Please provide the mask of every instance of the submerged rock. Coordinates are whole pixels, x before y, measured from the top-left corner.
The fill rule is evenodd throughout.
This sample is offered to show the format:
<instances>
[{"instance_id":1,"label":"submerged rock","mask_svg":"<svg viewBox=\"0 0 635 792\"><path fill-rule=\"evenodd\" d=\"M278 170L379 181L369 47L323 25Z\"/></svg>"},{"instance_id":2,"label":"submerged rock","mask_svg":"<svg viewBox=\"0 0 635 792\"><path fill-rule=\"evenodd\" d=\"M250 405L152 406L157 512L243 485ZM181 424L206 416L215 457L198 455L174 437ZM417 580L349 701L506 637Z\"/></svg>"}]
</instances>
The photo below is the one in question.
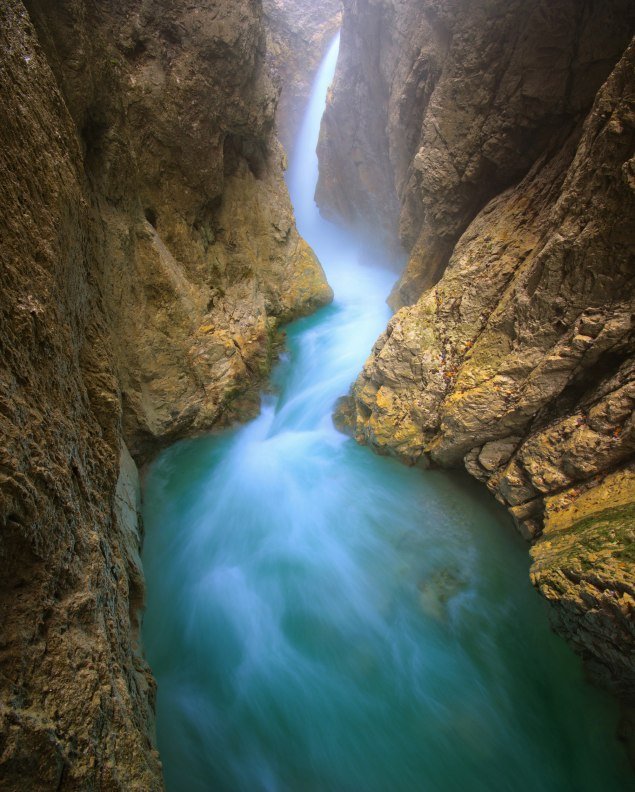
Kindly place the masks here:
<instances>
[{"instance_id":1,"label":"submerged rock","mask_svg":"<svg viewBox=\"0 0 635 792\"><path fill-rule=\"evenodd\" d=\"M467 582L461 575L459 570L452 567L446 567L428 575L418 583L420 605L425 614L439 621L447 620L449 602L467 587Z\"/></svg>"}]
</instances>

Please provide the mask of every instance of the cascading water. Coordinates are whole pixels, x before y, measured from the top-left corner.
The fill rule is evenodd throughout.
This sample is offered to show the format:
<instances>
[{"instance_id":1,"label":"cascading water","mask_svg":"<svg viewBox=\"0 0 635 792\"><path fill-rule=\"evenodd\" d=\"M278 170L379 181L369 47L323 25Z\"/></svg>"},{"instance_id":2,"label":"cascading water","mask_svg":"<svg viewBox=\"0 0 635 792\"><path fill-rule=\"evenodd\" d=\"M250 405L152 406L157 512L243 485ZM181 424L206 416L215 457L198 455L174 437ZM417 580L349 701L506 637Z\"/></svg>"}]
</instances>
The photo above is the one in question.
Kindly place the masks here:
<instances>
[{"instance_id":1,"label":"cascading water","mask_svg":"<svg viewBox=\"0 0 635 792\"><path fill-rule=\"evenodd\" d=\"M293 792L404 792L621 790L632 780L614 734L617 713L605 696L584 684L578 660L548 629L544 606L529 585L527 551L503 512L482 489L463 476L407 468L356 445L333 428L331 414L335 400L347 390L390 315L384 301L396 276L387 269L366 267L359 261L357 240L321 219L312 198L317 177L316 144L320 119L338 51L335 41L319 72L288 177L299 229L318 253L336 294L334 304L288 328L288 355L275 370L276 397L266 397L261 415L248 425L225 433L176 444L157 459L146 478L144 498L145 541L144 560L148 591L143 637L146 653L158 681L158 742L169 792L283 790Z\"/></svg>"}]
</instances>

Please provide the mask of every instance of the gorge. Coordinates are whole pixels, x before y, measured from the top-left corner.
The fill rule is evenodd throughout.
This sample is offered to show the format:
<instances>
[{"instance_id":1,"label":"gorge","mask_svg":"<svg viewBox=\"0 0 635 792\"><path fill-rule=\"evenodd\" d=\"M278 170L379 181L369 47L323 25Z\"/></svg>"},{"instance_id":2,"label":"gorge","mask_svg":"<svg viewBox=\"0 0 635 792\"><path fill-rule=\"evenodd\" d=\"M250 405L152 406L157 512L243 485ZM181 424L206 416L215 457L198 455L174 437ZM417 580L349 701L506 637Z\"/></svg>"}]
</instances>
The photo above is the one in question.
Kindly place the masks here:
<instances>
[{"instance_id":1,"label":"gorge","mask_svg":"<svg viewBox=\"0 0 635 792\"><path fill-rule=\"evenodd\" d=\"M0 9L0 251L2 260L0 406L0 787L8 789L378 789L626 789L633 780L615 730L632 746L635 663L633 547L633 142L632 6L628 3L425 0L348 0L317 5L305 0L132 0L7 0ZM303 128L298 130L317 66L341 23L340 55L332 89L335 47L321 66ZM547 613L585 665L548 627ZM456 470L463 465L495 495Z\"/></svg>"},{"instance_id":2,"label":"gorge","mask_svg":"<svg viewBox=\"0 0 635 792\"><path fill-rule=\"evenodd\" d=\"M148 596L143 635L149 661L158 681L158 742L168 790L395 790L628 789L632 776L615 740L616 712L584 683L578 662L548 630L544 612L528 581L526 551L500 509L461 477L406 468L370 453L336 431L330 419L333 405L363 362L377 333L390 316L384 301L397 274L379 265L368 266L360 240L322 220L312 199L317 175L315 152L320 117L336 54L333 48L320 72L287 178L300 231L317 253L336 294L332 305L288 328L288 356L274 373L275 393L267 397L260 416L243 428L174 445L152 465L144 493L145 557Z\"/></svg>"}]
</instances>

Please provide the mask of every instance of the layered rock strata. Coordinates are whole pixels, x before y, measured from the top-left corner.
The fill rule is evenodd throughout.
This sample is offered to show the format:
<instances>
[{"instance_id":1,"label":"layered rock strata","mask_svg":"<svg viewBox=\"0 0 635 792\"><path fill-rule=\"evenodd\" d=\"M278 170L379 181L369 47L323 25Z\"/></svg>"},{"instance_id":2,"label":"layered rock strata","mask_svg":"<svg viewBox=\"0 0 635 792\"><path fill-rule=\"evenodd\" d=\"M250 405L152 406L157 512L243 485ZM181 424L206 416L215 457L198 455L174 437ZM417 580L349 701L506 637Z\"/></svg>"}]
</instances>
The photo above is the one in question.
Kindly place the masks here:
<instances>
[{"instance_id":1,"label":"layered rock strata","mask_svg":"<svg viewBox=\"0 0 635 792\"><path fill-rule=\"evenodd\" d=\"M632 706L635 701L635 566L633 556L634 353L635 139L635 46L627 42L633 26L632 9L621 3L528 3L378 2L355 0L346 4L339 75L323 130L321 198L331 211L355 222L358 215L377 219L384 204L393 208L385 233L398 233L410 252L409 264L393 296L397 303L412 303L398 310L377 343L340 414L361 441L413 464L464 465L509 508L521 532L533 542L532 580L552 605L556 626L583 656L594 676ZM373 131L363 120L374 108L382 120ZM372 55L359 47L369 34L377 43ZM345 184L336 182L334 173L346 170Z\"/></svg>"},{"instance_id":2,"label":"layered rock strata","mask_svg":"<svg viewBox=\"0 0 635 792\"><path fill-rule=\"evenodd\" d=\"M137 464L168 440L249 414L257 408L256 391L269 367L276 325L327 302L331 295L318 262L296 231L281 169L283 154L272 133L277 94L265 66L265 37L260 3L250 0L190 5L170 0L84 2L80 0L6 0L0 7L0 241L2 272L0 299L0 562L0 787L9 790L158 790L162 787L160 764L151 740L154 682L136 644L144 589L139 553Z\"/></svg>"}]
</instances>

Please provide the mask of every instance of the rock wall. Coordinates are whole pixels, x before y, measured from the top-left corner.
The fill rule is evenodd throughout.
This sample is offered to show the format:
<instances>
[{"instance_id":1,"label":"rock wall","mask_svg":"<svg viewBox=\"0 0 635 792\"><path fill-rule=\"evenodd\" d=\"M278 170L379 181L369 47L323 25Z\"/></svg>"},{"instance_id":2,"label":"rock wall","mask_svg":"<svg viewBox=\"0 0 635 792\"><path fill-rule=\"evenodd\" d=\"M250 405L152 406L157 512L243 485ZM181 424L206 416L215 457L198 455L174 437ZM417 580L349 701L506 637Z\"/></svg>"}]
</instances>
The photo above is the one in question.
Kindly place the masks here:
<instances>
[{"instance_id":1,"label":"rock wall","mask_svg":"<svg viewBox=\"0 0 635 792\"><path fill-rule=\"evenodd\" d=\"M510 509L521 532L533 542L532 581L552 604L556 627L585 658L596 680L614 689L626 704L635 704L635 567L633 555L635 348L633 335L635 212L635 141L633 9L622 2L487 2L475 3L351 0L345 7L340 72L323 130L321 200L348 220L367 214L376 223L383 205L395 206L385 233L400 233L411 258L392 298L401 305L373 350L339 415L361 442L413 464L464 465ZM363 120L374 108L380 117L374 130ZM360 49L367 34L376 45Z\"/></svg>"},{"instance_id":2,"label":"rock wall","mask_svg":"<svg viewBox=\"0 0 635 792\"><path fill-rule=\"evenodd\" d=\"M341 0L322 0L318 4L312 0L263 0L267 31L267 57L273 74L281 90L276 119L278 135L286 151L290 154L299 128L315 74L327 47L341 25Z\"/></svg>"},{"instance_id":3,"label":"rock wall","mask_svg":"<svg viewBox=\"0 0 635 792\"><path fill-rule=\"evenodd\" d=\"M79 135L105 251L104 286L111 321L118 325L113 335L124 394L126 433L135 454L143 454L165 439L210 425L222 416L239 414L255 405L231 402L247 391L253 400L256 393L245 384L259 385L268 361L268 341L275 319L289 319L330 299L320 266L295 231L292 212L282 177L283 153L272 135L277 94L265 67L265 36L260 4L254 0L232 3L221 0L197 9L174 0L130 3L62 3L33 0L29 9Z\"/></svg>"},{"instance_id":4,"label":"rock wall","mask_svg":"<svg viewBox=\"0 0 635 792\"><path fill-rule=\"evenodd\" d=\"M250 414L257 408L257 390L270 365L276 325L326 302L332 297L318 262L297 233L282 176L283 154L272 133L277 95L265 65L265 34L259 1L221 0L196 6L169 0L6 0L0 6L0 256L0 437L0 787L9 790L158 790L162 786L160 764L152 744L154 681L136 645L144 588L139 556L137 464L172 439Z\"/></svg>"},{"instance_id":5,"label":"rock wall","mask_svg":"<svg viewBox=\"0 0 635 792\"><path fill-rule=\"evenodd\" d=\"M613 0L600 4L585 0L529 0L483 0L468 4L460 0L347 0L334 90L325 115L319 147L321 173L317 196L323 213L380 230L389 241L401 240L411 259L391 301L396 307L414 302L423 291L439 279L461 234L491 198L518 182L557 137L563 141L589 110L596 92L627 45L633 23L632 5L626 0Z\"/></svg>"}]
</instances>

